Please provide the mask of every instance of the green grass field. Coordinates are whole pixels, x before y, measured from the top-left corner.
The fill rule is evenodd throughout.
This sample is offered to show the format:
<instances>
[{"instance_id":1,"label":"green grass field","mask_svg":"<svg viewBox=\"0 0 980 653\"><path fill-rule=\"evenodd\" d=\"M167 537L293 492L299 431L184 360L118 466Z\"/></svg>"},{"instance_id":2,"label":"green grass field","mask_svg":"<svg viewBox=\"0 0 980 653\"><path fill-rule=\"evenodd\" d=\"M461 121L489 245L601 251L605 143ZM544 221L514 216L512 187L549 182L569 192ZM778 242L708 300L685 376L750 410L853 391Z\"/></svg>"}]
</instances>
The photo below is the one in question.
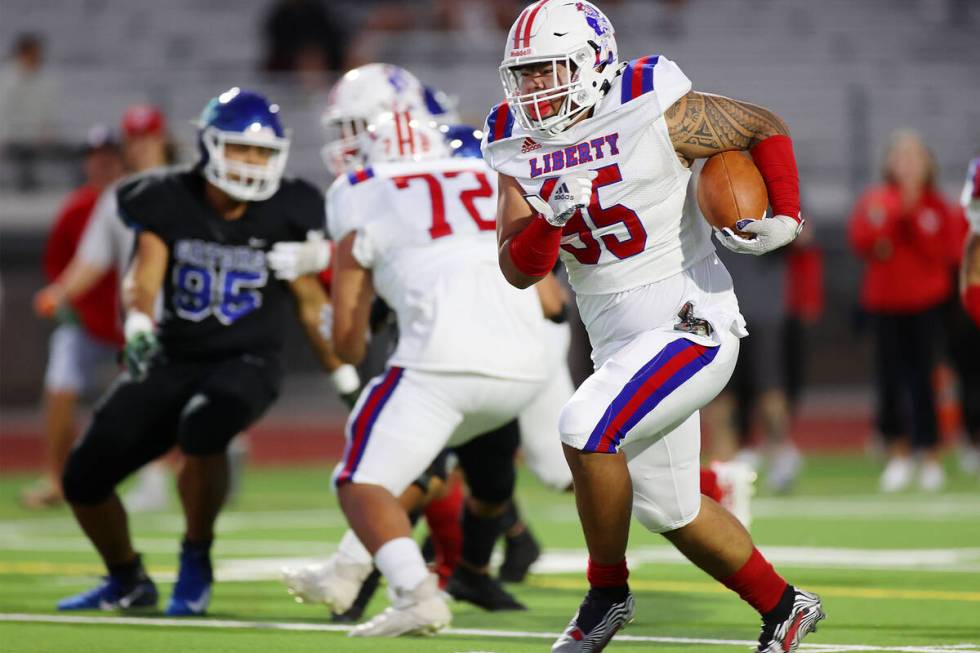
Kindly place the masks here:
<instances>
[{"instance_id":1,"label":"green grass field","mask_svg":"<svg viewBox=\"0 0 980 653\"><path fill-rule=\"evenodd\" d=\"M343 628L330 625L324 609L294 603L277 579L277 569L291 559L323 557L343 532L344 521L329 490L327 468L250 469L240 501L222 517L216 552L218 581L207 618L177 621L150 614L135 618L106 613L76 613L66 618L53 610L55 600L90 587L101 570L98 560L66 510L31 514L16 507L15 494L28 477L7 475L0 479L0 648L4 653L229 651L352 652L369 651L496 652L545 651L573 613L585 590L583 544L571 496L551 493L523 474L519 489L523 510L549 554L525 584L511 588L531 609L523 613L489 614L467 605L455 604L453 629L434 638L356 640L347 638ZM829 617L803 647L808 651L980 652L980 481L952 474L949 491L937 497L914 493L885 497L875 494L878 467L861 458L810 458L797 491L792 497L757 496L753 535L788 580L822 594ZM715 582L676 556L663 540L636 527L631 535L632 583L638 606L636 620L608 649L723 653L748 650L759 632L755 613ZM181 522L175 503L173 511L132 518L137 543L165 598L174 572ZM382 610L386 599L379 593L370 610Z\"/></svg>"}]
</instances>

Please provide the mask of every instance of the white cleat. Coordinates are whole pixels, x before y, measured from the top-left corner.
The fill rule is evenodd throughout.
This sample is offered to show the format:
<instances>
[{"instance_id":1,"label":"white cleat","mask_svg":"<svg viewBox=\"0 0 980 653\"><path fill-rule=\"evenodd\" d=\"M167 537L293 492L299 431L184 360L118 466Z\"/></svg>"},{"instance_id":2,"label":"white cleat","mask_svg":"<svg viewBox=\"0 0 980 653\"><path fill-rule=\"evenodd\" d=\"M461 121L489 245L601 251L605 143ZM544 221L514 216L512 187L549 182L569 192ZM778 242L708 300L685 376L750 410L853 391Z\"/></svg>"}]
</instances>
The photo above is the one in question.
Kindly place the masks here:
<instances>
[{"instance_id":1,"label":"white cleat","mask_svg":"<svg viewBox=\"0 0 980 653\"><path fill-rule=\"evenodd\" d=\"M795 483L803 464L803 459L797 448L788 442L779 446L774 453L767 475L767 483L770 489L778 493L784 493L790 491Z\"/></svg>"},{"instance_id":2,"label":"white cleat","mask_svg":"<svg viewBox=\"0 0 980 653\"><path fill-rule=\"evenodd\" d=\"M944 488L946 481L946 475L942 466L937 461L928 461L923 463L920 470L919 483L922 490L928 492L939 492Z\"/></svg>"},{"instance_id":3,"label":"white cleat","mask_svg":"<svg viewBox=\"0 0 980 653\"><path fill-rule=\"evenodd\" d=\"M394 588L389 590L392 600L392 605L370 620L356 627L347 634L352 637L393 637L403 635L432 635L450 624L452 616L443 594L438 589L438 578L434 573L430 575L412 590L401 590Z\"/></svg>"},{"instance_id":4,"label":"white cleat","mask_svg":"<svg viewBox=\"0 0 980 653\"><path fill-rule=\"evenodd\" d=\"M282 578L290 594L300 603L323 603L336 613L346 612L354 602L363 584L372 571L372 565L350 561L335 553L324 564L314 564L296 568L283 568Z\"/></svg>"},{"instance_id":5,"label":"white cleat","mask_svg":"<svg viewBox=\"0 0 980 653\"><path fill-rule=\"evenodd\" d=\"M897 492L905 489L909 486L913 479L915 468L913 461L910 457L895 457L890 460L885 469L880 479L879 485L882 492L889 493Z\"/></svg>"},{"instance_id":6,"label":"white cleat","mask_svg":"<svg viewBox=\"0 0 980 653\"><path fill-rule=\"evenodd\" d=\"M142 513L162 511L168 507L170 499L169 490L171 484L170 473L166 463L156 462L149 464L138 472L136 485L122 497L122 501L127 510L132 513Z\"/></svg>"},{"instance_id":7,"label":"white cleat","mask_svg":"<svg viewBox=\"0 0 980 653\"><path fill-rule=\"evenodd\" d=\"M718 483L723 493L721 504L739 520L746 529L750 528L752 519L751 512L751 500L755 493L756 472L746 463L736 460L724 462L713 462L710 466L717 476Z\"/></svg>"}]
</instances>

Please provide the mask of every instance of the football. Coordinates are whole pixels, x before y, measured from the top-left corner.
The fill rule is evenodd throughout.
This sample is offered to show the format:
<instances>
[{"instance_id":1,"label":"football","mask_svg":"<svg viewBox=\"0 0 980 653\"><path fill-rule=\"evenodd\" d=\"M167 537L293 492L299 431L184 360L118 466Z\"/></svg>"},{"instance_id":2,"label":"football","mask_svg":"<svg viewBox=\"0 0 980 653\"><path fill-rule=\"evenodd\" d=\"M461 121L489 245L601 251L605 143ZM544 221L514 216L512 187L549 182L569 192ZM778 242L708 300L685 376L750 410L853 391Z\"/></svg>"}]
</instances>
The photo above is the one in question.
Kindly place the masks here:
<instances>
[{"instance_id":1,"label":"football","mask_svg":"<svg viewBox=\"0 0 980 653\"><path fill-rule=\"evenodd\" d=\"M765 185L761 175L749 156L739 151L727 151L710 157L704 164L698 182L697 199L700 210L709 224L718 229L727 227L743 235L734 228L740 219L760 219L764 216L768 206L768 197Z\"/></svg>"}]
</instances>

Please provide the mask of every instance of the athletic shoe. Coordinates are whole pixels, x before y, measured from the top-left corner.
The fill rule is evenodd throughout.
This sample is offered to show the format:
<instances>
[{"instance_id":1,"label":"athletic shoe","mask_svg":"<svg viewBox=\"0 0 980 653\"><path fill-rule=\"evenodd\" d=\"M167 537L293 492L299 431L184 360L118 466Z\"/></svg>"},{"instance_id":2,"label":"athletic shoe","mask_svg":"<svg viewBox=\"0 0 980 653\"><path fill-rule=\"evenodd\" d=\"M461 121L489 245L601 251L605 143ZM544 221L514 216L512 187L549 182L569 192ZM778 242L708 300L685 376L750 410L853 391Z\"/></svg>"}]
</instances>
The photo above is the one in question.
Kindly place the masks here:
<instances>
[{"instance_id":1,"label":"athletic shoe","mask_svg":"<svg viewBox=\"0 0 980 653\"><path fill-rule=\"evenodd\" d=\"M138 472L135 486L122 497L122 501L127 510L131 513L156 512L167 509L170 499L169 491L170 483L170 472L165 462L154 462L144 467Z\"/></svg>"},{"instance_id":2,"label":"athletic shoe","mask_svg":"<svg viewBox=\"0 0 980 653\"><path fill-rule=\"evenodd\" d=\"M938 492L944 488L946 480L946 475L942 466L937 461L926 461L921 465L919 480L920 489L927 492Z\"/></svg>"},{"instance_id":3,"label":"athletic shoe","mask_svg":"<svg viewBox=\"0 0 980 653\"><path fill-rule=\"evenodd\" d=\"M960 471L969 475L977 474L980 470L980 447L963 444L960 449L959 454L959 461Z\"/></svg>"},{"instance_id":4,"label":"athletic shoe","mask_svg":"<svg viewBox=\"0 0 980 653\"><path fill-rule=\"evenodd\" d=\"M575 616L563 633L552 646L552 653L597 653L605 648L616 632L632 621L635 610L635 602L632 594L627 591L625 600L618 602L608 599L592 588L587 594Z\"/></svg>"},{"instance_id":5,"label":"athletic shoe","mask_svg":"<svg viewBox=\"0 0 980 653\"><path fill-rule=\"evenodd\" d=\"M146 576L141 577L136 583L126 587L116 578L108 575L99 586L75 596L64 599L58 602L57 609L61 611L84 610L99 610L110 611L114 610L151 609L157 607L158 597L158 592L152 580Z\"/></svg>"},{"instance_id":6,"label":"athletic shoe","mask_svg":"<svg viewBox=\"0 0 980 653\"><path fill-rule=\"evenodd\" d=\"M477 573L458 564L446 586L446 591L457 600L469 602L488 611L520 611L528 609L502 587L501 583L487 574Z\"/></svg>"},{"instance_id":7,"label":"athletic shoe","mask_svg":"<svg viewBox=\"0 0 980 653\"><path fill-rule=\"evenodd\" d=\"M213 582L213 575L209 558L206 554L194 551L190 551L185 548L181 553L178 577L165 613L170 616L197 616L205 614L211 598L211 589Z\"/></svg>"},{"instance_id":8,"label":"athletic shoe","mask_svg":"<svg viewBox=\"0 0 980 653\"><path fill-rule=\"evenodd\" d=\"M880 491L887 493L897 492L907 488L913 479L915 468L913 461L910 457L894 457L888 463L880 479Z\"/></svg>"},{"instance_id":9,"label":"athletic shoe","mask_svg":"<svg viewBox=\"0 0 980 653\"><path fill-rule=\"evenodd\" d=\"M722 492L721 505L731 512L748 530L752 522L751 509L751 499L755 492L755 483L758 474L747 464L738 460L723 462L713 462L710 466L711 470L715 472L719 486Z\"/></svg>"},{"instance_id":10,"label":"athletic shoe","mask_svg":"<svg viewBox=\"0 0 980 653\"><path fill-rule=\"evenodd\" d=\"M802 457L797 448L790 443L784 443L777 448L773 455L767 475L767 484L771 490L777 493L785 493L790 491L795 483L803 463Z\"/></svg>"},{"instance_id":11,"label":"athletic shoe","mask_svg":"<svg viewBox=\"0 0 980 653\"><path fill-rule=\"evenodd\" d=\"M362 563L356 562L334 553L324 564L316 564L298 568L286 568L282 570L283 581L297 602L322 603L328 606L334 613L343 613L350 609L373 568L372 562Z\"/></svg>"},{"instance_id":12,"label":"athletic shoe","mask_svg":"<svg viewBox=\"0 0 980 653\"><path fill-rule=\"evenodd\" d=\"M792 608L788 616L783 620L764 621L756 653L793 653L797 651L803 638L808 634L817 630L817 623L826 618L820 598L815 594L794 588L794 599Z\"/></svg>"},{"instance_id":13,"label":"athletic shoe","mask_svg":"<svg viewBox=\"0 0 980 653\"><path fill-rule=\"evenodd\" d=\"M332 612L331 621L335 623L356 623L360 621L367 606L379 586L381 575L380 571L375 567L364 582L359 593L351 606L347 611L340 613Z\"/></svg>"},{"instance_id":14,"label":"athletic shoe","mask_svg":"<svg viewBox=\"0 0 980 653\"><path fill-rule=\"evenodd\" d=\"M501 581L506 582L518 583L523 581L527 574L531 565L540 557L541 551L539 544L525 525L524 530L515 537L505 537L505 550L504 559L499 569L498 575Z\"/></svg>"},{"instance_id":15,"label":"athletic shoe","mask_svg":"<svg viewBox=\"0 0 980 653\"><path fill-rule=\"evenodd\" d=\"M396 588L388 589L392 599L392 605L369 621L356 627L349 632L350 637L369 637L432 634L450 625L452 615L446 602L438 587L438 580L436 574L429 574L420 584L411 590Z\"/></svg>"},{"instance_id":16,"label":"athletic shoe","mask_svg":"<svg viewBox=\"0 0 980 653\"><path fill-rule=\"evenodd\" d=\"M21 505L26 508L32 510L37 510L57 507L65 503L60 489L53 481L46 477L37 479L37 480L22 490L20 497Z\"/></svg>"}]
</instances>

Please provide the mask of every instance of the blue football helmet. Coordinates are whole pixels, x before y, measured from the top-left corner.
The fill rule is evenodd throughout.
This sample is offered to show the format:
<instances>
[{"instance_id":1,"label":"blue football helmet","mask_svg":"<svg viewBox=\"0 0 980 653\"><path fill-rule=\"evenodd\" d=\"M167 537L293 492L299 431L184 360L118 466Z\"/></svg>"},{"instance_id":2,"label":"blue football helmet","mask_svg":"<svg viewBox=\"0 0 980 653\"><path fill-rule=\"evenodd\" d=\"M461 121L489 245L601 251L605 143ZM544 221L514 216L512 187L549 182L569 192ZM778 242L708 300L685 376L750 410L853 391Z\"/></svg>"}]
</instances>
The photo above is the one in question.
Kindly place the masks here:
<instances>
[{"instance_id":1,"label":"blue football helmet","mask_svg":"<svg viewBox=\"0 0 980 653\"><path fill-rule=\"evenodd\" d=\"M269 103L265 97L257 93L233 87L209 101L202 113L198 124L202 171L206 179L232 197L241 201L260 201L268 199L278 190L285 167L290 143L289 135L280 122L278 105ZM227 157L226 144L254 145L269 150L270 154L265 164L257 164Z\"/></svg>"},{"instance_id":2,"label":"blue football helmet","mask_svg":"<svg viewBox=\"0 0 980 653\"><path fill-rule=\"evenodd\" d=\"M472 126L462 124L444 126L439 129L443 132L453 157L467 158L482 158L481 145L483 135L482 131Z\"/></svg>"}]
</instances>

